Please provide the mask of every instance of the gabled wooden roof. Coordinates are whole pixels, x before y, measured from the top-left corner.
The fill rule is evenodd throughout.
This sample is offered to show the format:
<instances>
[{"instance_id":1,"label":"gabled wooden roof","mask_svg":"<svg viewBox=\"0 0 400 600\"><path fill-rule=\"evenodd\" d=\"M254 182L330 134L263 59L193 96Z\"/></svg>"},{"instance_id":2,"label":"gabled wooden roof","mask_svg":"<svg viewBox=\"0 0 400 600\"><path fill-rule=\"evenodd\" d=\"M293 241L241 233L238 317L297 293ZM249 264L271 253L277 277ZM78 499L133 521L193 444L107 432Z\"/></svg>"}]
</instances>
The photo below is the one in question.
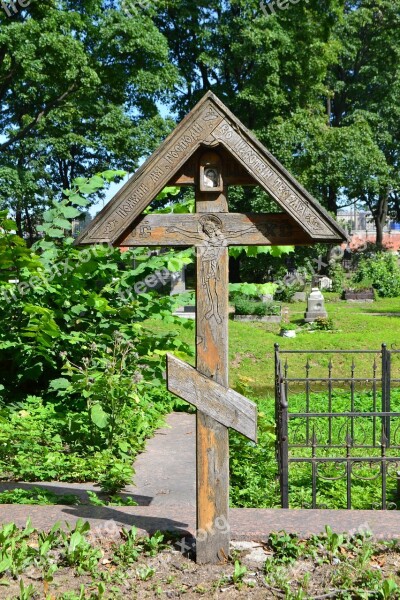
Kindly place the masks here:
<instances>
[{"instance_id":1,"label":"gabled wooden roof","mask_svg":"<svg viewBox=\"0 0 400 600\"><path fill-rule=\"evenodd\" d=\"M222 146L277 203L287 214L291 216L310 237L313 242L322 241L339 243L347 239L346 233L327 212L295 179L213 93L208 92L159 147L157 151L146 161L96 217L75 241L76 245L108 242L117 245L132 226L135 220L141 214L200 147L213 147Z\"/></svg>"}]
</instances>

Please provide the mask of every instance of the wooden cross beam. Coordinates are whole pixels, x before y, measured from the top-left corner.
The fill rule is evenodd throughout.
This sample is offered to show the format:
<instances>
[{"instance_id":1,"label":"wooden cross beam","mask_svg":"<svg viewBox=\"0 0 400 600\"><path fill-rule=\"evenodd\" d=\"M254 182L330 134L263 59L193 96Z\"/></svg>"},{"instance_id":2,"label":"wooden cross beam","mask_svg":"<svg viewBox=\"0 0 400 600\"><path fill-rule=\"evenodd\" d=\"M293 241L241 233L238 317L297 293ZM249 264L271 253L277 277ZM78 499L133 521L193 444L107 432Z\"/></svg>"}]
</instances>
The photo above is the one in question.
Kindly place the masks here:
<instances>
[{"instance_id":1,"label":"wooden cross beam","mask_svg":"<svg viewBox=\"0 0 400 600\"><path fill-rule=\"evenodd\" d=\"M173 356L167 355L167 374L168 390L194 406L208 416L214 419L226 427L234 429L254 442L257 442L257 408L255 404L234 390L226 388L201 374L194 368Z\"/></svg>"},{"instance_id":2,"label":"wooden cross beam","mask_svg":"<svg viewBox=\"0 0 400 600\"><path fill-rule=\"evenodd\" d=\"M213 238L223 240L224 246L241 245L309 245L311 241L309 236L295 221L285 214L277 213L263 214L212 213L214 217L208 217L201 214L155 214L145 215L137 219L132 230L119 242L121 246L127 247L140 245L153 246L206 246ZM211 228L216 232L210 230L210 222L214 223Z\"/></svg>"}]
</instances>

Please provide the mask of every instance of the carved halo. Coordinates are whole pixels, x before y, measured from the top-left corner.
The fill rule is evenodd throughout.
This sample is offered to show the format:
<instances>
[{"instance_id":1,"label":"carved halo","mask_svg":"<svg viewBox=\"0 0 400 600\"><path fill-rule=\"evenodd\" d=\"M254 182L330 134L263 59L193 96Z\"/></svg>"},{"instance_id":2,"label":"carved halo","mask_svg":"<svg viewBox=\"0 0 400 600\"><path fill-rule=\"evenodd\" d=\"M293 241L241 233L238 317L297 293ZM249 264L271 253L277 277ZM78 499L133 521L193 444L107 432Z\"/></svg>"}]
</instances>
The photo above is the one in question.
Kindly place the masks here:
<instances>
[{"instance_id":1,"label":"carved halo","mask_svg":"<svg viewBox=\"0 0 400 600\"><path fill-rule=\"evenodd\" d=\"M208 214L203 216L199 219L199 223L202 230L204 231L204 229L207 225L207 224L211 223L215 224L217 228L221 231L222 231L223 227L223 223L221 219L215 215L213 214Z\"/></svg>"}]
</instances>

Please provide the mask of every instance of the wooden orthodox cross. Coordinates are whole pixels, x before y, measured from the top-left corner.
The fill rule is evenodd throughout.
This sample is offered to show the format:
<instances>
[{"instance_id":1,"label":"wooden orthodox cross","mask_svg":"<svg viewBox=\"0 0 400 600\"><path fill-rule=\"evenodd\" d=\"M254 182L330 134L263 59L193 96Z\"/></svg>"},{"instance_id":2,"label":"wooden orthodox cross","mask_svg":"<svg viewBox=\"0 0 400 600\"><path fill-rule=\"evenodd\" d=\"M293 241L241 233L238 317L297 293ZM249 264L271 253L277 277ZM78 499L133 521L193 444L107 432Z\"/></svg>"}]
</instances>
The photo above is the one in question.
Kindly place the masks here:
<instances>
[{"instance_id":1,"label":"wooden orthodox cross","mask_svg":"<svg viewBox=\"0 0 400 600\"><path fill-rule=\"evenodd\" d=\"M196 556L199 563L216 563L228 559L230 539L228 521L229 493L229 453L228 428L232 428L256 442L257 411L254 403L228 387L228 247L235 245L308 245L319 242L339 243L346 239L346 233L212 93L208 93L79 237L76 244L112 243L119 246L195 246L197 270L196 297L196 369L170 355L167 359L167 389L197 407L197 531ZM272 214L234 214L228 212L228 185L260 185L285 212ZM166 185L194 185L196 195L196 213L192 215L172 214L140 214Z\"/></svg>"}]
</instances>

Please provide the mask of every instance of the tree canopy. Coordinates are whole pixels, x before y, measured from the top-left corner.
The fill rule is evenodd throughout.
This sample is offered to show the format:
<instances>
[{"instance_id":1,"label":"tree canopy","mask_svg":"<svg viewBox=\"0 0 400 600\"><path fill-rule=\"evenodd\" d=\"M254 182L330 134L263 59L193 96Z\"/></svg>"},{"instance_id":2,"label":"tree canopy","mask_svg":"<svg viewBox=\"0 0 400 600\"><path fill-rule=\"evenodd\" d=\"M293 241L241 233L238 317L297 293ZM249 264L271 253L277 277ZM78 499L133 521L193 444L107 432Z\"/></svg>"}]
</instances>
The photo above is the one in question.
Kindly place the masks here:
<instances>
[{"instance_id":1,"label":"tree canopy","mask_svg":"<svg viewBox=\"0 0 400 600\"><path fill-rule=\"evenodd\" d=\"M33 235L32 217L44 208L60 188L68 189L74 178L107 168L123 166L127 170L135 169L141 156L154 149L154 144L167 133L170 127L159 115L157 103L165 101L177 78L176 69L168 62L168 45L148 15L142 14L130 19L116 6L97 0L86 2L49 0L45 2L34 2L10 18L0 10L0 147L1 153L0 176L0 201L3 207L11 208L15 213L19 232L25 231Z\"/></svg>"},{"instance_id":2,"label":"tree canopy","mask_svg":"<svg viewBox=\"0 0 400 600\"><path fill-rule=\"evenodd\" d=\"M271 15L260 6L259 0L157 0L139 3L96 0L85 2L51 0L32 3L11 17L0 11L0 206L14 209L20 233L33 234L35 216L62 187L67 190L73 177L108 168L135 169L140 158L149 153L174 125L159 115L160 104L170 108L177 121L184 116L208 89L212 89L331 212L354 203L371 211L377 227L379 243L388 212L400 218L398 162L399 150L399 72L400 0L303 0ZM269 200L255 191L234 191L231 199L236 208L261 209Z\"/></svg>"}]
</instances>

